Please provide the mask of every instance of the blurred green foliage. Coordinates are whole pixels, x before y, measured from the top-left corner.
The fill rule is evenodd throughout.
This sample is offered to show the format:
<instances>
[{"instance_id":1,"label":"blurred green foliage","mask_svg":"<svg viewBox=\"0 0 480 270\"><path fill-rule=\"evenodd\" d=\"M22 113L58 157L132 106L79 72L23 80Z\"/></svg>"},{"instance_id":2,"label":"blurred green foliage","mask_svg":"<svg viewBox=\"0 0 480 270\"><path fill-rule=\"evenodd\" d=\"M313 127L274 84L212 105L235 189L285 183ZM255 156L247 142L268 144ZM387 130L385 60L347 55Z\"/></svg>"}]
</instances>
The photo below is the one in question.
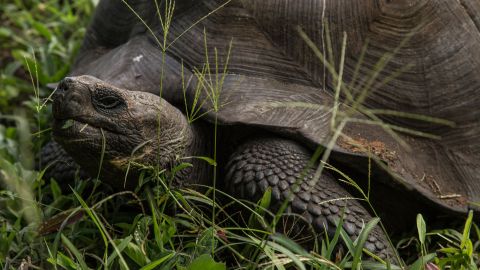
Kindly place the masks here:
<instances>
[{"instance_id":1,"label":"blurred green foliage","mask_svg":"<svg viewBox=\"0 0 480 270\"><path fill-rule=\"evenodd\" d=\"M42 97L47 93L46 84L58 81L66 75L80 46L85 30L85 26L89 19L94 7L91 0L62 1L54 0L47 1L33 0L28 1L16 0L0 0L0 20L2 24L0 28L0 108L2 113L11 112L14 106L18 105L28 96L32 94L32 85L29 72L29 67L36 83L38 79Z\"/></svg>"},{"instance_id":2,"label":"blurred green foliage","mask_svg":"<svg viewBox=\"0 0 480 270\"><path fill-rule=\"evenodd\" d=\"M40 202L52 194L49 186L45 186L40 174L33 169L34 156L47 136L31 136L48 126L50 114L47 106L38 111L38 106L53 91L47 87L48 83L56 82L66 75L80 46L85 30L94 8L94 3L90 0L63 1L19 0L0 0L0 84L0 269L12 269L27 257L34 260L44 257L47 253L36 231L41 219L54 213L55 205L44 208ZM60 201L53 200L57 206L61 206Z\"/></svg>"}]
</instances>

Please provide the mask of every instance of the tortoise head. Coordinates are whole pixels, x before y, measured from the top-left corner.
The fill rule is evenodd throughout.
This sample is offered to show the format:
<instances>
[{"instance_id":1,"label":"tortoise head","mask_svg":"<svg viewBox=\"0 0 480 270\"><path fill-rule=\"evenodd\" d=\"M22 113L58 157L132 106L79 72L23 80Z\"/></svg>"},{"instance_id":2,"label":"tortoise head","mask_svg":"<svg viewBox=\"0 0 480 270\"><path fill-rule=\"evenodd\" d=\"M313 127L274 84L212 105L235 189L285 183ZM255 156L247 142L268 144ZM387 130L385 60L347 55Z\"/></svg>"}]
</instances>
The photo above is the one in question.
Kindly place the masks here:
<instances>
[{"instance_id":1,"label":"tortoise head","mask_svg":"<svg viewBox=\"0 0 480 270\"><path fill-rule=\"evenodd\" d=\"M91 76L80 76L78 77L68 77L61 81L57 87L54 97L53 110L54 121L53 132L54 137L74 159L79 165L92 175L97 175L101 164L101 178L113 183L123 183L127 167L130 165L129 179L138 174L135 164L151 165L159 164L161 168L169 169L190 145L193 136L187 120L180 111L158 96L149 93L132 91L119 88ZM131 187L133 183L126 183Z\"/></svg>"}]
</instances>

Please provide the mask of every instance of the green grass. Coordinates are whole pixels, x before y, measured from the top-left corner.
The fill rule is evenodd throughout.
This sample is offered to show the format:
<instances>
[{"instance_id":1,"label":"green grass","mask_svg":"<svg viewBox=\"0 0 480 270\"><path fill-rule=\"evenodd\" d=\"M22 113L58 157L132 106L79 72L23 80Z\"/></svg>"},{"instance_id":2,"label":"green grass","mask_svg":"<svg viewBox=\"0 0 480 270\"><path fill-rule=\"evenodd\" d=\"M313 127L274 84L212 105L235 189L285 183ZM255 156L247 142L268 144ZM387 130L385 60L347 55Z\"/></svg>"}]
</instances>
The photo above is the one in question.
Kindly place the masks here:
<instances>
[{"instance_id":1,"label":"green grass","mask_svg":"<svg viewBox=\"0 0 480 270\"><path fill-rule=\"evenodd\" d=\"M100 182L73 180L65 191L54 179L43 179L43 171L33 170L33 157L49 137L50 114L47 103L50 91L45 84L56 82L65 76L80 45L93 5L90 0L66 2L32 0L32 1L0 1L2 25L0 29L0 60L2 64L0 92L0 269L13 269L26 266L35 269L291 269L401 269L382 261L363 249L363 244L373 226L380 221L375 218L366 224L358 239L350 240L344 230L338 228L333 238L321 237L313 251L307 251L292 239L294 235L279 234L275 230L283 219L294 219L299 217L268 211L271 194L268 190L259 202L241 201L212 187L201 187L197 190L170 188L170 176L159 168L147 168L138 181L142 183L135 192L128 191L115 193L106 185ZM417 220L418 233L398 243L412 251L404 258L410 269L435 269L435 265L443 269L477 269L480 230L472 221L472 214L466 219L463 231L456 229L430 230L420 214ZM208 101L195 99L193 104L185 104L188 120L192 122L202 118L197 109L205 102L211 102L215 113L220 108L219 99L226 70L218 71L218 63L209 63L193 72L200 82L197 92L207 90ZM341 127L349 115L344 115L337 109L340 92L348 97L351 89L342 82L342 69L327 65L330 73L336 78L336 99L331 126L341 136ZM171 17L174 11L174 1L165 1L164 14L158 13L165 35L157 40L165 56L170 44L166 43ZM394 112L368 111L361 106L361 100L367 94L369 87L365 85L358 100L350 100L359 110L372 115L387 113L431 121L442 121ZM345 253L341 257L336 249L341 241L345 242ZM215 166L217 161L214 157L201 157ZM335 170L323 162L318 172L324 169ZM323 161L327 161L328 151L320 151ZM355 185L355 181L343 173L350 184ZM367 201L370 192L360 190ZM379 62L380 67L389 61L386 57ZM384 126L390 133L395 134L394 128ZM334 57L318 55L321 60ZM218 53L205 51L206 56ZM230 44L231 54L236 51ZM205 34L205 47L209 39ZM181 164L177 170L189 165ZM295 104L299 106L312 106L307 104ZM314 51L315 45L309 44Z\"/></svg>"}]
</instances>

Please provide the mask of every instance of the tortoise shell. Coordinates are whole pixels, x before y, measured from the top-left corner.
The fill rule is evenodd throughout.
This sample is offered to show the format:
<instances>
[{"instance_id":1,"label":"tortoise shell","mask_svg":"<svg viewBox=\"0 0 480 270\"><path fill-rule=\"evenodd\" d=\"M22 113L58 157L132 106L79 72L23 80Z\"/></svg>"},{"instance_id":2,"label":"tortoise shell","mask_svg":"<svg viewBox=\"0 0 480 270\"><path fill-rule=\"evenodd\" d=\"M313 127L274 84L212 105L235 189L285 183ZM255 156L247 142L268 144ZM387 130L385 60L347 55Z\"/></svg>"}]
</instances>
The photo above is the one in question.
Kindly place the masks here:
<instances>
[{"instance_id":1,"label":"tortoise shell","mask_svg":"<svg viewBox=\"0 0 480 270\"><path fill-rule=\"evenodd\" d=\"M296 138L312 145L328 145L333 142L331 159L365 169L369 151L379 161L373 170L375 180L392 187L388 192L406 191L435 205L457 212L464 212L480 200L480 94L480 16L480 2L471 0L450 1L442 0L425 1L419 0L355 0L347 1L325 0L267 0L257 1L177 0L166 36L158 14L165 20L166 5L162 2L157 8L153 1L100 1L71 75L89 74L126 89L159 93L163 62L164 72L162 96L171 103L183 107L182 64L186 88L187 104L193 100L199 73L209 63L212 83L222 79L218 113L211 101L203 104L204 119L212 121L217 114L219 123L226 125L240 124L257 126ZM334 101L340 68L343 72L339 104ZM363 89L369 94L358 104L350 101L363 97ZM332 129L332 123L336 127L342 124L341 134ZM346 42L342 64L343 35ZM165 43L166 56L161 55ZM209 96L202 92L203 99Z\"/></svg>"}]
</instances>

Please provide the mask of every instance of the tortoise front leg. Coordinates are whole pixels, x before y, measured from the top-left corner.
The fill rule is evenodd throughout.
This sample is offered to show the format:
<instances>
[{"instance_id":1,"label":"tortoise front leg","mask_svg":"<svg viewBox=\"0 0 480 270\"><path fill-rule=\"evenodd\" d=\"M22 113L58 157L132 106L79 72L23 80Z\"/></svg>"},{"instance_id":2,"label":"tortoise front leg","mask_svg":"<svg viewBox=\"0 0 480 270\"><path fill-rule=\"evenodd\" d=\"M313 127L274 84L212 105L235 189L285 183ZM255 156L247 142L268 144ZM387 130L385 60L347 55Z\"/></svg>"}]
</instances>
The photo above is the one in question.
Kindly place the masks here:
<instances>
[{"instance_id":1,"label":"tortoise front leg","mask_svg":"<svg viewBox=\"0 0 480 270\"><path fill-rule=\"evenodd\" d=\"M43 179L48 179L53 178L61 184L64 183L71 183L77 176L81 179L85 179L89 177L87 173L83 170L80 167L67 152L63 149L61 145L52 140L45 145L41 150L38 161L37 165L38 169L46 169Z\"/></svg>"},{"instance_id":2,"label":"tortoise front leg","mask_svg":"<svg viewBox=\"0 0 480 270\"><path fill-rule=\"evenodd\" d=\"M272 210L276 211L292 191L291 201L286 212L300 214L319 234L326 232L332 236L335 231L335 225L341 217L342 209L344 209L344 220L343 227L353 240L358 237L363 225L367 223L372 217L357 200L349 199L341 199L353 197L329 174L325 171L317 182L313 182L314 168L307 168L311 154L307 149L294 141L276 138L264 138L250 141L241 145L238 149L230 158L227 168L226 185L230 192L242 198L255 201L259 200L269 186L272 190ZM385 234L377 225L370 234L365 246L368 250L385 258L393 254L390 249ZM304 174L303 180L295 188L295 182Z\"/></svg>"}]
</instances>

